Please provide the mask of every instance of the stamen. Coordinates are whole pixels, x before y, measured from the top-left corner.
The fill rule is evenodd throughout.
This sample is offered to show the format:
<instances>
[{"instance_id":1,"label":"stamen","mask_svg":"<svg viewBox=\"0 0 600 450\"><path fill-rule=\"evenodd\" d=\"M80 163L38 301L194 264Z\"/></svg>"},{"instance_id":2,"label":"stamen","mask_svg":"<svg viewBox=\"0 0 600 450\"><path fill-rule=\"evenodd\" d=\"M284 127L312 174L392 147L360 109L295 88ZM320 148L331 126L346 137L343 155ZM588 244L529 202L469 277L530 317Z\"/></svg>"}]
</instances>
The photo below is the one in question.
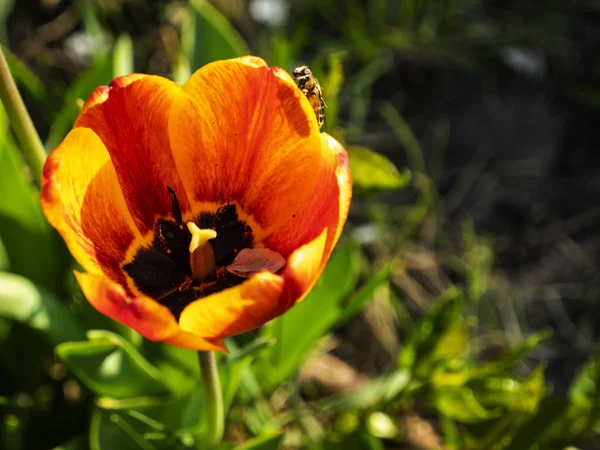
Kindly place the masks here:
<instances>
[{"instance_id":1,"label":"stamen","mask_svg":"<svg viewBox=\"0 0 600 450\"><path fill-rule=\"evenodd\" d=\"M183 224L182 215L179 203L176 195L174 190L169 186L167 185L166 187L172 201L172 214L177 224L181 225Z\"/></svg>"},{"instance_id":2,"label":"stamen","mask_svg":"<svg viewBox=\"0 0 600 450\"><path fill-rule=\"evenodd\" d=\"M213 249L209 242L210 239L215 239L217 235L216 231L211 229L201 229L193 222L188 222L187 226L191 235L191 239L189 247L190 257L190 262L193 278L200 281L204 279L207 275L211 273L215 264L215 257Z\"/></svg>"}]
</instances>

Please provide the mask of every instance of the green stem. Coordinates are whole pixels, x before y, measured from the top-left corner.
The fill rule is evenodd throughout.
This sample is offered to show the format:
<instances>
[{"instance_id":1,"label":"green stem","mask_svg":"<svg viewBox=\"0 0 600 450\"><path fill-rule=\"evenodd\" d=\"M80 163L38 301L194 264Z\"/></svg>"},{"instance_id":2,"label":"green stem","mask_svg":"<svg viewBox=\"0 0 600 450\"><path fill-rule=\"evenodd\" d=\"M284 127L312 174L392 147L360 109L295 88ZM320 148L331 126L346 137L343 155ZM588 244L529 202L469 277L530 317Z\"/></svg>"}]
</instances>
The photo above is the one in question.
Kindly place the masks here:
<instances>
[{"instance_id":1,"label":"green stem","mask_svg":"<svg viewBox=\"0 0 600 450\"><path fill-rule=\"evenodd\" d=\"M41 181L41 176L43 165L47 155L43 145L24 104L10 71L1 46L0 47L0 100L3 104L20 146L23 154L31 168L38 183Z\"/></svg>"},{"instance_id":2,"label":"green stem","mask_svg":"<svg viewBox=\"0 0 600 450\"><path fill-rule=\"evenodd\" d=\"M198 354L204 389L206 409L206 413L209 435L213 444L217 444L221 442L224 432L224 415L223 400L219 376L214 352L209 352L199 351Z\"/></svg>"}]
</instances>

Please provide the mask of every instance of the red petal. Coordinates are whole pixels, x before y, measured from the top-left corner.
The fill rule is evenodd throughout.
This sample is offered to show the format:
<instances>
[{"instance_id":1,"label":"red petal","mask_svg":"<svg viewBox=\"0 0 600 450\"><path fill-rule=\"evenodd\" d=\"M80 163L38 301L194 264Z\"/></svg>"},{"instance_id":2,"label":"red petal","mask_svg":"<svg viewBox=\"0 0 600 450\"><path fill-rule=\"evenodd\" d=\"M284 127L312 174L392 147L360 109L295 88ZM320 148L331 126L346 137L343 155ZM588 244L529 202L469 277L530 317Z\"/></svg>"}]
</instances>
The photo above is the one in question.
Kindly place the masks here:
<instances>
[{"instance_id":1,"label":"red petal","mask_svg":"<svg viewBox=\"0 0 600 450\"><path fill-rule=\"evenodd\" d=\"M261 226L257 228L251 220L257 240L262 240L261 229L266 233L293 219L312 190L318 176L321 157L321 148L318 127L315 116L308 102L288 75L279 69L270 68L259 58L243 58L216 62L199 69L183 87L183 93L174 103L170 123L171 142L179 172L199 212L209 204L236 203Z\"/></svg>"},{"instance_id":2,"label":"red petal","mask_svg":"<svg viewBox=\"0 0 600 450\"><path fill-rule=\"evenodd\" d=\"M130 327L149 339L157 341L161 341L182 347L198 350L215 350L226 351L224 344L218 339L206 339L196 334L187 332L180 329L170 311L165 307L153 300L143 296L135 297L128 296L122 287L99 275L75 272L76 277L87 299L98 311L113 319Z\"/></svg>"},{"instance_id":3,"label":"red petal","mask_svg":"<svg viewBox=\"0 0 600 450\"><path fill-rule=\"evenodd\" d=\"M76 127L86 127L92 129L100 138L108 150L112 161L128 207L134 220L142 235L151 230L157 217L166 217L170 215L172 203L166 187L171 186L176 193L183 213L189 212L189 205L186 192L177 172L170 147L168 133L168 120L173 99L180 93L180 87L171 81L161 77L135 74L114 79L108 88L100 88L88 99L76 123Z\"/></svg>"}]
</instances>

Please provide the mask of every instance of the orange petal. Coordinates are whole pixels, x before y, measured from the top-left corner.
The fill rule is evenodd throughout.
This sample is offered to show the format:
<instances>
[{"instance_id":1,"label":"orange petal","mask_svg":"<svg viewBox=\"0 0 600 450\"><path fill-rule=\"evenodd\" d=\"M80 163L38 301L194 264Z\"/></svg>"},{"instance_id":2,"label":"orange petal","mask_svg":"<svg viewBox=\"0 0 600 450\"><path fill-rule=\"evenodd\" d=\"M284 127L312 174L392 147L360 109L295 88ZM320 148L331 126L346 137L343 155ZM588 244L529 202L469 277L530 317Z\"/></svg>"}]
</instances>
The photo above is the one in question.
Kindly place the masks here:
<instances>
[{"instance_id":1,"label":"orange petal","mask_svg":"<svg viewBox=\"0 0 600 450\"><path fill-rule=\"evenodd\" d=\"M306 98L295 85L290 76L281 69L268 67L264 61L254 56L231 60L214 62L197 71L182 87L182 92L174 102L170 119L170 132L171 144L180 176L187 187L190 200L196 203L237 203L260 224L263 230L275 229L293 218L300 210L306 198L311 194L319 173L321 154L319 131L315 116ZM263 237L254 235L259 240Z\"/></svg>"},{"instance_id":2,"label":"orange petal","mask_svg":"<svg viewBox=\"0 0 600 450\"><path fill-rule=\"evenodd\" d=\"M172 201L166 187L170 186L177 195L181 209L184 214L190 210L185 189L178 175L170 148L168 134L168 119L172 102L179 92L181 88L170 80L155 76L135 74L117 78L107 87L97 89L84 105L75 127L89 127L98 135L106 147L113 163L128 207L135 222L142 235L151 230L157 217L167 217L171 214Z\"/></svg>"},{"instance_id":3,"label":"orange petal","mask_svg":"<svg viewBox=\"0 0 600 450\"><path fill-rule=\"evenodd\" d=\"M264 272L254 276L240 285L234 287L195 301L186 307L181 314L179 324L182 330L194 333L198 333L209 338L221 338L236 335L257 328L278 315L278 305L284 282L280 276L268 272Z\"/></svg>"},{"instance_id":4,"label":"orange petal","mask_svg":"<svg viewBox=\"0 0 600 450\"><path fill-rule=\"evenodd\" d=\"M323 149L323 156L318 180L311 195L306 201L301 211L290 221L286 223L266 239L266 246L271 249L285 256L304 244L317 238L326 227L329 231L324 249L324 265L338 240L347 217L351 198L351 177L347 164L347 153L340 143L327 134L322 133L321 138Z\"/></svg>"},{"instance_id":5,"label":"orange petal","mask_svg":"<svg viewBox=\"0 0 600 450\"><path fill-rule=\"evenodd\" d=\"M325 253L328 236L328 229L323 229L320 235L308 243L302 246L296 250L289 256L286 267L282 275L285 281L285 287L280 300L279 306L278 315L282 314L303 298L312 288L317 281L325 266L329 255Z\"/></svg>"},{"instance_id":6,"label":"orange petal","mask_svg":"<svg viewBox=\"0 0 600 450\"><path fill-rule=\"evenodd\" d=\"M86 270L95 273L105 272L114 281L124 281L120 266L125 258L125 253L132 242L141 238L131 218L119 186L114 168L111 163L106 148L94 132L85 128L76 128L70 132L57 149L52 152L44 166L41 197L42 207L49 222L61 233L73 255Z\"/></svg>"},{"instance_id":7,"label":"orange petal","mask_svg":"<svg viewBox=\"0 0 600 450\"><path fill-rule=\"evenodd\" d=\"M206 339L195 334L187 332L181 330L168 308L145 296L132 297L128 296L122 287L117 284L111 282L105 277L88 273L82 273L75 271L75 275L87 299L97 310L107 316L132 328L150 340L161 341L182 347L198 350L215 350L226 351L225 345L218 339Z\"/></svg>"}]
</instances>

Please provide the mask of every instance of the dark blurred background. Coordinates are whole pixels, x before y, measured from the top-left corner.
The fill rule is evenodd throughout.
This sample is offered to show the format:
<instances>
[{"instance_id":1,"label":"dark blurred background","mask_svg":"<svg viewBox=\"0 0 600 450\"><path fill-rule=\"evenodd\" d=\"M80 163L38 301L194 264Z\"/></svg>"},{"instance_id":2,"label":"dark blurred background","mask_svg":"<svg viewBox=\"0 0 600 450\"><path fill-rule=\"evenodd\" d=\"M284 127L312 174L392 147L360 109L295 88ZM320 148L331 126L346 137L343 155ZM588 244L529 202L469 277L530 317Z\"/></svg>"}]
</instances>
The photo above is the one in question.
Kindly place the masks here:
<instances>
[{"instance_id":1,"label":"dark blurred background","mask_svg":"<svg viewBox=\"0 0 600 450\"><path fill-rule=\"evenodd\" d=\"M328 106L327 131L344 139L348 146L365 146L387 156L398 169L409 168L416 183L403 190L377 195L357 195L351 211L351 232L371 248L372 262L398 254L405 258L404 270L393 277L392 292L402 300L407 316L418 318L445 284L473 282L455 261L469 249L464 233L478 236L477 262L486 268L485 291L471 303L481 332L498 331L501 342L516 342L532 332L551 327L554 335L532 354L530 364L547 361L546 377L556 393L564 392L578 369L593 352L600 332L600 157L598 146L600 98L600 3L592 0L517 1L477 0L406 1L266 0L222 0L209 2L228 19L248 44L249 51L291 71L295 65L309 63L321 81ZM111 48L124 32L132 37L135 71L171 76L177 72L178 48L182 45L183 3L151 0L69 1L59 0L0 1L0 37L13 54L44 82L48 93L41 106L33 88L23 91L42 137L52 143L55 120L47 111L64 105L67 89L78 82L80 96L97 84L108 84L110 77L89 70L97 65L98 55ZM356 352L364 343L352 342L353 333L362 326L359 318L336 332L347 342L335 351L366 373L383 370L385 357L364 361ZM370 224L378 220L387 223L386 234L372 237ZM425 205L419 217L414 217L416 204Z\"/></svg>"}]
</instances>

